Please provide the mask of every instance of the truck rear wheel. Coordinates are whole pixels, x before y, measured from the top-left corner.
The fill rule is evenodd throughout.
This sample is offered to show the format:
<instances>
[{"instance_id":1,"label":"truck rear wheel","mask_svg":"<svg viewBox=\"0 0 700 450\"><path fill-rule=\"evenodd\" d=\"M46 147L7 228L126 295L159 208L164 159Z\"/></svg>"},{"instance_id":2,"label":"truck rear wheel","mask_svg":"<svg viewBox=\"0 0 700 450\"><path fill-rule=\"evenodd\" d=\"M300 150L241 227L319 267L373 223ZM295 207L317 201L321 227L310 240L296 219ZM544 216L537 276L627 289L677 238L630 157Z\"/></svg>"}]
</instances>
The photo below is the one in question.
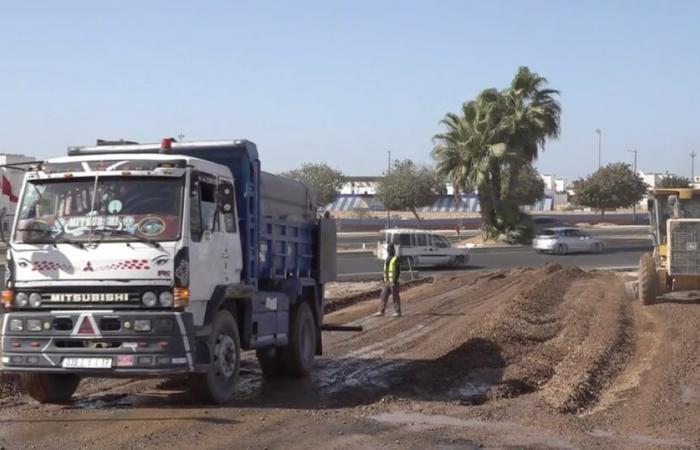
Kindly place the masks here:
<instances>
[{"instance_id":1,"label":"truck rear wheel","mask_svg":"<svg viewBox=\"0 0 700 450\"><path fill-rule=\"evenodd\" d=\"M651 254L647 253L640 258L638 279L639 287L639 299L643 305L649 305L655 302L657 294L657 277L654 258Z\"/></svg>"},{"instance_id":2,"label":"truck rear wheel","mask_svg":"<svg viewBox=\"0 0 700 450\"><path fill-rule=\"evenodd\" d=\"M224 403L230 400L233 395L240 368L240 355L241 351L240 340L237 323L231 313L225 310L219 310L212 323L208 346L210 354L210 365L205 373L193 374L190 378L190 388L196 396L207 402Z\"/></svg>"},{"instance_id":3,"label":"truck rear wheel","mask_svg":"<svg viewBox=\"0 0 700 450\"><path fill-rule=\"evenodd\" d=\"M290 329L289 344L283 348L282 353L285 374L294 377L302 377L306 376L311 372L315 356L317 331L314 319L310 308L307 303L301 302L293 315Z\"/></svg>"},{"instance_id":4,"label":"truck rear wheel","mask_svg":"<svg viewBox=\"0 0 700 450\"><path fill-rule=\"evenodd\" d=\"M75 392L80 382L80 377L74 374L50 374L28 373L21 376L24 387L28 394L34 399L42 403L64 403L68 401Z\"/></svg>"}]
</instances>

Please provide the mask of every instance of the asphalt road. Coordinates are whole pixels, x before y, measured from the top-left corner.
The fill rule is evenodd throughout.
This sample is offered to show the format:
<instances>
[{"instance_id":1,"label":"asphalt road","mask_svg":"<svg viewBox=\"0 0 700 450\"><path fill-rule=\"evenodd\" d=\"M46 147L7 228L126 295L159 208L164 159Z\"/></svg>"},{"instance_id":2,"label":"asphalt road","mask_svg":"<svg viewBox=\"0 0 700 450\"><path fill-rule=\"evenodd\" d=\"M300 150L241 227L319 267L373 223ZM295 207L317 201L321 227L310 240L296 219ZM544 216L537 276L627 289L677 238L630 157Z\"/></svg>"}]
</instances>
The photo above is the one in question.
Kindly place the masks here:
<instances>
[{"instance_id":1,"label":"asphalt road","mask_svg":"<svg viewBox=\"0 0 700 450\"><path fill-rule=\"evenodd\" d=\"M603 239L616 238L647 238L649 229L648 226L616 226L612 227L579 227L595 237ZM339 247L348 248L361 248L363 244L368 248L374 248L377 242L382 240L384 237L383 233L377 232L358 232L354 233L338 233L337 241ZM442 235L452 242L456 242L480 234L480 230L462 230L460 235L457 235L454 230L432 230L430 232Z\"/></svg>"},{"instance_id":2,"label":"asphalt road","mask_svg":"<svg viewBox=\"0 0 700 450\"><path fill-rule=\"evenodd\" d=\"M546 255L537 253L529 247L487 248L478 248L471 251L469 264L461 269L435 268L425 268L419 270L422 275L433 273L447 272L453 270L500 269L541 265L551 261L564 265L574 265L586 269L628 267L636 266L642 253L651 251L651 243L636 240L627 242L613 243L608 242L608 247L603 254L594 254ZM360 276L370 276L381 272L382 262L372 255L364 253L338 253L338 278L345 279Z\"/></svg>"}]
</instances>

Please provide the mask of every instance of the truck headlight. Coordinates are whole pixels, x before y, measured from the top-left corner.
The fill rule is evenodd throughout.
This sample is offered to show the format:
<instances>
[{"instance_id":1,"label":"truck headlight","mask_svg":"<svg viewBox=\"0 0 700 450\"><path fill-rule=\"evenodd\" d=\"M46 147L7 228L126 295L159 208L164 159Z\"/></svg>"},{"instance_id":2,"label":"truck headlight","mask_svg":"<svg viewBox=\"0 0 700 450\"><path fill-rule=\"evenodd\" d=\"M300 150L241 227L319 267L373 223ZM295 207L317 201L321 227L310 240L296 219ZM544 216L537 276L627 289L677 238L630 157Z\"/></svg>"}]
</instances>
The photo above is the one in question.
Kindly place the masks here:
<instances>
[{"instance_id":1,"label":"truck headlight","mask_svg":"<svg viewBox=\"0 0 700 450\"><path fill-rule=\"evenodd\" d=\"M33 308L37 308L41 305L42 299L40 294L36 293L31 293L29 296L29 305Z\"/></svg>"},{"instance_id":2,"label":"truck headlight","mask_svg":"<svg viewBox=\"0 0 700 450\"><path fill-rule=\"evenodd\" d=\"M24 330L24 323L22 319L11 319L10 322L10 331L14 331L15 332Z\"/></svg>"},{"instance_id":3,"label":"truck headlight","mask_svg":"<svg viewBox=\"0 0 700 450\"><path fill-rule=\"evenodd\" d=\"M164 291L160 293L159 300L160 305L164 307L170 307L173 305L174 297L172 292L168 291Z\"/></svg>"},{"instance_id":4,"label":"truck headlight","mask_svg":"<svg viewBox=\"0 0 700 450\"><path fill-rule=\"evenodd\" d=\"M142 300L143 304L147 307L152 307L156 306L158 299L155 293L150 291L143 293Z\"/></svg>"},{"instance_id":5,"label":"truck headlight","mask_svg":"<svg viewBox=\"0 0 700 450\"><path fill-rule=\"evenodd\" d=\"M42 321L37 319L28 319L26 322L26 327L28 331L34 331L34 332L43 330L42 329Z\"/></svg>"},{"instance_id":6,"label":"truck headlight","mask_svg":"<svg viewBox=\"0 0 700 450\"><path fill-rule=\"evenodd\" d=\"M24 308L28 305L29 297L25 292L20 292L16 294L15 299L15 305L20 308Z\"/></svg>"}]
</instances>

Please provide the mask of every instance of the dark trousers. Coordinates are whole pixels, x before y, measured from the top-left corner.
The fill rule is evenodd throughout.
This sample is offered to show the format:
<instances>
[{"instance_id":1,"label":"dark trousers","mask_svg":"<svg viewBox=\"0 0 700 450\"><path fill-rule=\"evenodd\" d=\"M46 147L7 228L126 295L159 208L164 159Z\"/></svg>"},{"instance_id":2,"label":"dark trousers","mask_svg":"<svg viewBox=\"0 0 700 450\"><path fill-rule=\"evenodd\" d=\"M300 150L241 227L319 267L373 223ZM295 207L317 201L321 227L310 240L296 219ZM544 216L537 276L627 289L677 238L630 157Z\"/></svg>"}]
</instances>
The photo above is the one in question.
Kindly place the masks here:
<instances>
[{"instance_id":1,"label":"dark trousers","mask_svg":"<svg viewBox=\"0 0 700 450\"><path fill-rule=\"evenodd\" d=\"M389 295L390 295L391 293L395 312L401 313L401 306L400 301L399 286L398 282L392 283L386 282L382 290L380 298L381 300L379 312L384 313Z\"/></svg>"}]
</instances>

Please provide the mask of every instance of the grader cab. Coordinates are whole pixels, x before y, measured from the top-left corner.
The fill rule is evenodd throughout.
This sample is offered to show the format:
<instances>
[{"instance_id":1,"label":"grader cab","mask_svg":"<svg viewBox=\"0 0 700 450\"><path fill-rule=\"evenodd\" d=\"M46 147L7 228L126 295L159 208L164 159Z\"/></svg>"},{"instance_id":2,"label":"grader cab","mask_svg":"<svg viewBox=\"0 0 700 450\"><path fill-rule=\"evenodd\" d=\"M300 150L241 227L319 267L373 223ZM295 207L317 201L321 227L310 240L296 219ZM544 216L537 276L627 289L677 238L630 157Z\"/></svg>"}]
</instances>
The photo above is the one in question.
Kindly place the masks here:
<instances>
[{"instance_id":1,"label":"grader cab","mask_svg":"<svg viewBox=\"0 0 700 450\"><path fill-rule=\"evenodd\" d=\"M688 299L700 297L700 189L684 188L673 188L669 189L653 189L648 200L648 208L654 248L653 253L644 254L640 259L637 287L637 294L642 304L646 305L653 304L659 297Z\"/></svg>"}]
</instances>

